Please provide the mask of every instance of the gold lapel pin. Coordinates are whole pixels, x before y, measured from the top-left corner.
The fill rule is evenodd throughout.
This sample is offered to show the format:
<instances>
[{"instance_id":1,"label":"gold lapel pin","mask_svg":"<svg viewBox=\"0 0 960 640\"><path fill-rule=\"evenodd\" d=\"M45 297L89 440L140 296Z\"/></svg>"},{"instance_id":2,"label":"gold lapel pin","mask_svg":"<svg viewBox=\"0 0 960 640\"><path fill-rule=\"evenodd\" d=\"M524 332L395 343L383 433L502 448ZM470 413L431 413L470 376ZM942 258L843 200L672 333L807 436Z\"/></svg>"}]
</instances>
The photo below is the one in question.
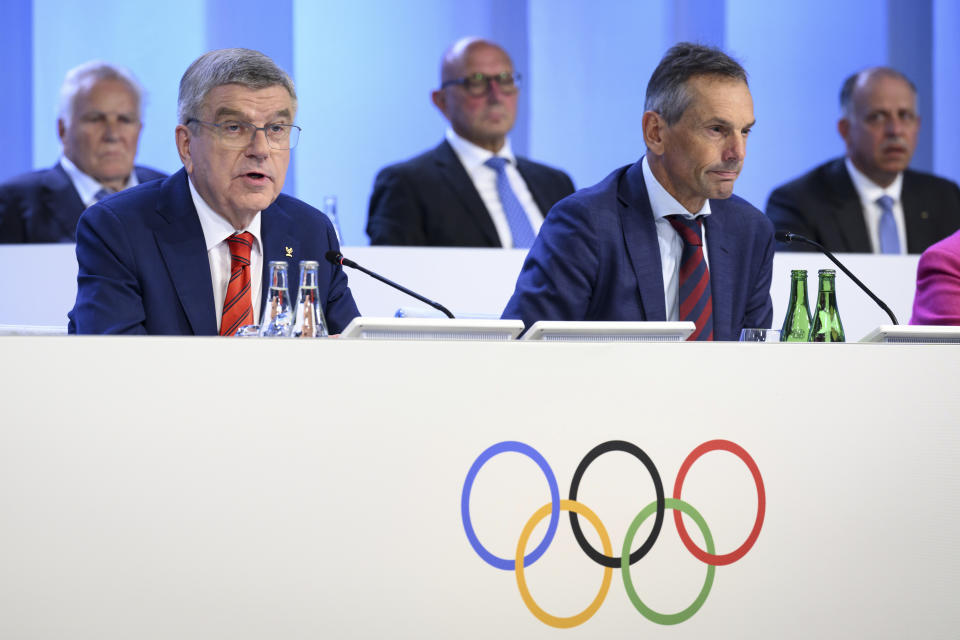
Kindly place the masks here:
<instances>
[{"instance_id":1,"label":"gold lapel pin","mask_svg":"<svg viewBox=\"0 0 960 640\"><path fill-rule=\"evenodd\" d=\"M286 246L288 247L285 247L286 257L288 258L292 258L293 256L293 249L294 248Z\"/></svg>"}]
</instances>

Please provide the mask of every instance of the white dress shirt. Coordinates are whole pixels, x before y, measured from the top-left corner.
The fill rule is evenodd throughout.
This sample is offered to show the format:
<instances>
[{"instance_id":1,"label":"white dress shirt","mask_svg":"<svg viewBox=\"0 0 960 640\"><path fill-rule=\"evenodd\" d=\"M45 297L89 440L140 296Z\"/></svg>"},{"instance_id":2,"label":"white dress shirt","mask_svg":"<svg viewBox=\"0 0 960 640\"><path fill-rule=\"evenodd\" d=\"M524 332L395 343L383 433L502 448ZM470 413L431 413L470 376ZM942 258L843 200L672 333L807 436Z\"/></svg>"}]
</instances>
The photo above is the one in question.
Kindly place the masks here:
<instances>
[{"instance_id":1,"label":"white dress shirt","mask_svg":"<svg viewBox=\"0 0 960 640\"><path fill-rule=\"evenodd\" d=\"M204 235L210 269L218 330L222 314L225 297L231 274L231 256L227 238L234 234L246 231L252 234L256 240L252 244L250 258L251 298L255 325L259 322L261 307L262 273L263 266L260 211L256 214L248 227L241 231L235 230L232 224L212 209L203 199L192 184L192 180L188 180L191 194Z\"/></svg>"},{"instance_id":2,"label":"white dress shirt","mask_svg":"<svg viewBox=\"0 0 960 640\"><path fill-rule=\"evenodd\" d=\"M655 221L661 260L665 299L666 321L679 321L679 271L684 245L683 239L665 217L671 215L681 215L689 219L700 217L704 218L711 213L709 199L705 200L704 205L697 213L691 214L662 186L651 171L646 155L642 161L643 175ZM702 232L704 256L709 269L706 228L702 226Z\"/></svg>"},{"instance_id":3,"label":"white dress shirt","mask_svg":"<svg viewBox=\"0 0 960 640\"><path fill-rule=\"evenodd\" d=\"M526 184L516 167L516 159L511 149L509 139L506 140L504 146L495 154L474 144L459 136L452 128L447 128L446 138L471 179L491 217L503 247L513 248L512 234L497 189L497 171L483 163L495 155L508 159L505 169L510 184L525 212L535 236L538 232L544 218Z\"/></svg>"},{"instance_id":4,"label":"white dress shirt","mask_svg":"<svg viewBox=\"0 0 960 640\"><path fill-rule=\"evenodd\" d=\"M79 195L84 207L88 207L97 202L96 195L99 191L105 187L95 179L82 171L70 160L65 156L61 156L60 160L60 164L67 174ZM131 172L123 188L126 189L139 184L134 168Z\"/></svg>"},{"instance_id":5,"label":"white dress shirt","mask_svg":"<svg viewBox=\"0 0 960 640\"><path fill-rule=\"evenodd\" d=\"M879 222L882 215L882 210L876 200L887 194L893 199L893 212L899 238L900 254L907 253L905 230L905 221L901 198L903 174L899 173L893 182L886 188L881 187L873 182L856 168L849 158L845 158L845 164L861 202L865 221L873 253L881 253L879 234Z\"/></svg>"}]
</instances>

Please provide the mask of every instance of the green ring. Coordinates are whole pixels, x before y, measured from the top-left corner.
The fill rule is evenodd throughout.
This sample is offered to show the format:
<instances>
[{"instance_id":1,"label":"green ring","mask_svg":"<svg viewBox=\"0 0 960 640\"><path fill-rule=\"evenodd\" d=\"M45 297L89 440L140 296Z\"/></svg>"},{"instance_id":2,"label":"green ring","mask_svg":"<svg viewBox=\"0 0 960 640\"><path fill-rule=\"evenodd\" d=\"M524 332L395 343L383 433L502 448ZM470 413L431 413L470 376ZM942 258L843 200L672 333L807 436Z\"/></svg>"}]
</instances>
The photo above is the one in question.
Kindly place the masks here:
<instances>
[{"instance_id":1,"label":"green ring","mask_svg":"<svg viewBox=\"0 0 960 640\"><path fill-rule=\"evenodd\" d=\"M628 528L625 539L621 556L621 568L625 589L630 600L638 611L650 621L663 625L671 625L683 622L693 616L703 605L712 587L716 567L708 564L705 582L696 600L684 610L674 614L665 614L654 611L642 602L635 590L630 573L629 554L635 536L643 521L656 511L657 503L653 501L639 513ZM686 502L672 498L665 498L665 507L683 512L690 516L699 527L704 537L708 553L715 554L714 543L709 529L702 515Z\"/></svg>"}]
</instances>

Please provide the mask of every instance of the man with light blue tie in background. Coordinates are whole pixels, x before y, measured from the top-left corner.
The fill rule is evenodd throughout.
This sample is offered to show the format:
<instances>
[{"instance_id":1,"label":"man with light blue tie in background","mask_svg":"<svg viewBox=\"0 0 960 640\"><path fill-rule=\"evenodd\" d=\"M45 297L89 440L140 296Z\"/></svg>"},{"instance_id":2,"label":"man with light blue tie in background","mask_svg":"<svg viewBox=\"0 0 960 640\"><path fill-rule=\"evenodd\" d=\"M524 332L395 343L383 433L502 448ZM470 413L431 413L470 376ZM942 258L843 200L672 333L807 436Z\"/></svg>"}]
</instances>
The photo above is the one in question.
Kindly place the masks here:
<instances>
[{"instance_id":1,"label":"man with light blue tie in background","mask_svg":"<svg viewBox=\"0 0 960 640\"><path fill-rule=\"evenodd\" d=\"M548 210L558 201L575 190L569 177L563 172L513 154L508 136L515 123L520 79L507 52L494 43L474 37L459 40L447 50L442 59L440 87L431 93L433 102L450 124L443 142L435 148L405 162L386 167L377 175L370 200L367 230L372 245L397 245L529 248Z\"/></svg>"},{"instance_id":2,"label":"man with light blue tie in background","mask_svg":"<svg viewBox=\"0 0 960 640\"><path fill-rule=\"evenodd\" d=\"M846 145L846 157L832 160L773 191L769 199L766 212L778 229L802 235L835 252L895 254L919 253L960 228L960 190L954 182L908 168L916 146L920 120L917 111L917 88L903 73L888 67L874 67L855 73L846 79L840 93L841 116L837 128ZM778 250L815 251L802 242L778 246Z\"/></svg>"}]
</instances>

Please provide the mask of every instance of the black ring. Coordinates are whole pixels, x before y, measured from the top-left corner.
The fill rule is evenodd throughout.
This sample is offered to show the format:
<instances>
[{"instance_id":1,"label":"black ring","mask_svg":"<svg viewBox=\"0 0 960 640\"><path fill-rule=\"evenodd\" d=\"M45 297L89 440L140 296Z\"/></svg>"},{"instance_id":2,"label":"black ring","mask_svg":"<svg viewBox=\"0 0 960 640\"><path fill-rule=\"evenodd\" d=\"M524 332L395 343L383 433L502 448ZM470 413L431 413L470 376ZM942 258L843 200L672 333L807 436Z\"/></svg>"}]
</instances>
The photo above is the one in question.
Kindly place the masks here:
<instances>
[{"instance_id":1,"label":"black ring","mask_svg":"<svg viewBox=\"0 0 960 640\"><path fill-rule=\"evenodd\" d=\"M665 497L662 483L659 473L651 459L642 449L631 443L624 441L615 440L602 443L593 448L583 459L574 473L570 489L570 500L575 501L581 479L589 464L600 455L612 451L621 451L631 454L642 462L652 477L656 494L656 516L652 531L642 545L629 556L630 566L642 558L650 551L660 532L665 514ZM621 565L621 558L606 556L594 549L586 539L581 529L576 512L570 511L571 526L576 540L585 553L596 562L606 567L617 568Z\"/></svg>"}]
</instances>

